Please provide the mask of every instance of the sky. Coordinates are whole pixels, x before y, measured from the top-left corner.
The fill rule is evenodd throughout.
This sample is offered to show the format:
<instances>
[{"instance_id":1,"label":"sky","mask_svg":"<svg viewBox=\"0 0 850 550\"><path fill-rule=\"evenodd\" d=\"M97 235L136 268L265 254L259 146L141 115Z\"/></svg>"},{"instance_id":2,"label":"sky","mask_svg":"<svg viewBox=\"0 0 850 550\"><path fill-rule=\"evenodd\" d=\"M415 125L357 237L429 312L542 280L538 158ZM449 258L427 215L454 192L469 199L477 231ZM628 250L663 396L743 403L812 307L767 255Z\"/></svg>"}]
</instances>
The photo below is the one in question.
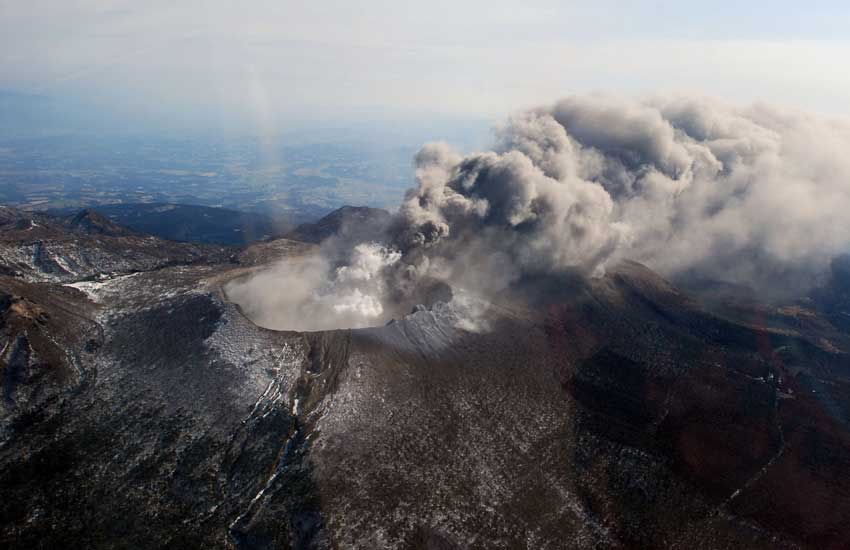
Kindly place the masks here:
<instances>
[{"instance_id":1,"label":"sky","mask_svg":"<svg viewBox=\"0 0 850 550\"><path fill-rule=\"evenodd\" d=\"M621 94L696 93L743 103L759 101L843 116L850 110L850 32L850 3L843 1L611 1L571 1L433 0L426 2L313 0L308 2L208 0L204 1L0 0L0 91L75 99L149 119L185 125L213 122L268 133L282 127L321 121L386 124L403 119L423 124L430 120L499 120L509 113L573 94L598 91Z\"/></svg>"}]
</instances>

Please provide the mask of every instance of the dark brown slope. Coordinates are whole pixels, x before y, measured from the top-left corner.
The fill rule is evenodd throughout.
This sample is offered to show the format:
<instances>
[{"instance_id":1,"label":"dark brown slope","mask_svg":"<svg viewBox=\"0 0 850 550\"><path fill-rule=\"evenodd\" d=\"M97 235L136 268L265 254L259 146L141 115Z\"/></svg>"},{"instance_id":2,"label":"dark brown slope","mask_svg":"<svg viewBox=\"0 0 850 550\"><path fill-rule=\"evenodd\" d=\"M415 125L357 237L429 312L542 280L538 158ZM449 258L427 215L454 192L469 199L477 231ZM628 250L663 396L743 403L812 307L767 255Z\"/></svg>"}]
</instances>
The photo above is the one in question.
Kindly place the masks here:
<instances>
[{"instance_id":1,"label":"dark brown slope","mask_svg":"<svg viewBox=\"0 0 850 550\"><path fill-rule=\"evenodd\" d=\"M850 544L844 525L850 520L850 440L847 436L848 406L848 358L767 328L736 325L710 316L645 268L627 263L597 282L536 281L534 295L548 288L545 302L519 315L502 316L493 332L473 335L449 328L433 312L421 312L388 327L311 337L312 365L302 397L315 479L332 539L338 548L503 548L536 547L581 548L842 548Z\"/></svg>"},{"instance_id":2,"label":"dark brown slope","mask_svg":"<svg viewBox=\"0 0 850 550\"><path fill-rule=\"evenodd\" d=\"M644 268L628 264L606 280L628 304L643 304L637 316L632 312L634 331L623 330L607 340L566 377L564 388L582 405L589 430L607 439L632 445L667 459L672 471L695 484L716 505L714 517L731 514L811 548L841 548L850 545L844 525L850 520L850 438L848 434L850 415L850 362L845 354L835 352L844 342L831 343L820 337L814 344L804 338L765 327L755 319L747 326L732 324L707 315L694 308Z\"/></svg>"},{"instance_id":3,"label":"dark brown slope","mask_svg":"<svg viewBox=\"0 0 850 550\"><path fill-rule=\"evenodd\" d=\"M55 286L49 288L0 275L0 376L3 388L3 405L0 419L16 418L23 422L43 414L47 403L56 399L61 393L81 386L85 381L82 356L89 356L97 351L102 339L100 328L89 319L95 309L73 289Z\"/></svg>"}]
</instances>

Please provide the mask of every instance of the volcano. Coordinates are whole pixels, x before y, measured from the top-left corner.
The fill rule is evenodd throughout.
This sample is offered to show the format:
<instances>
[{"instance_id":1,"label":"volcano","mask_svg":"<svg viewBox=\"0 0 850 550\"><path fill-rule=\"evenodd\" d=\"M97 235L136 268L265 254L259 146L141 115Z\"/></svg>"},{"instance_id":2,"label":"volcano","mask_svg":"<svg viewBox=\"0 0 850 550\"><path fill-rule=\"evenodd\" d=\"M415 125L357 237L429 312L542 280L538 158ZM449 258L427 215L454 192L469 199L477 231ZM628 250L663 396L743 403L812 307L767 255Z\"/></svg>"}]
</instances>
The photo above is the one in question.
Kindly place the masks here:
<instances>
[{"instance_id":1,"label":"volcano","mask_svg":"<svg viewBox=\"0 0 850 550\"><path fill-rule=\"evenodd\" d=\"M706 549L847 548L850 537L850 337L831 296L843 293L842 263L836 263L832 285L792 303L716 302L682 292L642 264L623 261L596 278L577 273L523 278L510 293L487 304L487 330L471 331L458 322L457 303L438 299L380 327L302 332L260 328L221 290L229 282L308 252L313 245L282 239L240 249L170 242L113 227L87 215L75 224L3 208L0 212L0 361L4 397L0 417L0 543L5 548L297 548L302 549L683 548Z\"/></svg>"}]
</instances>

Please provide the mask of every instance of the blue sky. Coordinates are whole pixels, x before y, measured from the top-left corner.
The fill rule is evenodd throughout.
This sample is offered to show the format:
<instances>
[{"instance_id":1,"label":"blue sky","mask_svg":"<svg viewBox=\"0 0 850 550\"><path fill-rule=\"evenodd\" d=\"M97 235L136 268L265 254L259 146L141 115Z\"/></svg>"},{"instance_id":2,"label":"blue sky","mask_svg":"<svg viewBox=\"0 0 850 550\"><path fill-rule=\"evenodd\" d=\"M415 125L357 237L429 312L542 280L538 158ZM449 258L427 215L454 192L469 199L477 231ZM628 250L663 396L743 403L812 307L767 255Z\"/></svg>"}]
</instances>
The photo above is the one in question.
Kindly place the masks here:
<instances>
[{"instance_id":1,"label":"blue sky","mask_svg":"<svg viewBox=\"0 0 850 550\"><path fill-rule=\"evenodd\" d=\"M850 2L793 2L553 1L527 2L440 0L425 2L377 1L200 1L0 0L0 89L58 97L72 97L149 118L189 125L209 120L266 133L291 125L330 120L350 121L499 119L509 112L569 94L596 91L631 94L696 93L742 102L763 101L845 116L850 110Z\"/></svg>"}]
</instances>

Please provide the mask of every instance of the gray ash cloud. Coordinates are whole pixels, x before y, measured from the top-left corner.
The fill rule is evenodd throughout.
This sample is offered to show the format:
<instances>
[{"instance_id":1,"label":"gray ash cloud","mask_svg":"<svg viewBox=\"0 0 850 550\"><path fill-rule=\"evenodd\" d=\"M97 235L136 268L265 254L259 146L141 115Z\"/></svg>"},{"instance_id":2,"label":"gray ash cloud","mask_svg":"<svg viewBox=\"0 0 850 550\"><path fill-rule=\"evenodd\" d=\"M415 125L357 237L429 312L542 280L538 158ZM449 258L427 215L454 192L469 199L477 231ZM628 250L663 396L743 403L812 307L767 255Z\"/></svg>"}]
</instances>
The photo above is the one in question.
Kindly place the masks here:
<instances>
[{"instance_id":1,"label":"gray ash cloud","mask_svg":"<svg viewBox=\"0 0 850 550\"><path fill-rule=\"evenodd\" d=\"M652 98L640 100L601 95L566 98L554 104L519 113L497 130L494 150L461 155L440 143L426 144L415 157L416 187L409 191L392 222L387 246L401 254L390 262L366 262L380 272L359 277L358 293L381 292L368 300L370 315L355 325L383 321L416 297L424 282L442 281L485 297L501 292L525 276L577 270L591 276L603 273L607 265L624 258L635 259L672 278L690 275L747 285L766 295L803 291L825 273L831 259L850 248L850 124L760 105L741 108L702 98ZM351 279L329 270L323 297L341 288L340 303L351 303Z\"/></svg>"}]
</instances>

